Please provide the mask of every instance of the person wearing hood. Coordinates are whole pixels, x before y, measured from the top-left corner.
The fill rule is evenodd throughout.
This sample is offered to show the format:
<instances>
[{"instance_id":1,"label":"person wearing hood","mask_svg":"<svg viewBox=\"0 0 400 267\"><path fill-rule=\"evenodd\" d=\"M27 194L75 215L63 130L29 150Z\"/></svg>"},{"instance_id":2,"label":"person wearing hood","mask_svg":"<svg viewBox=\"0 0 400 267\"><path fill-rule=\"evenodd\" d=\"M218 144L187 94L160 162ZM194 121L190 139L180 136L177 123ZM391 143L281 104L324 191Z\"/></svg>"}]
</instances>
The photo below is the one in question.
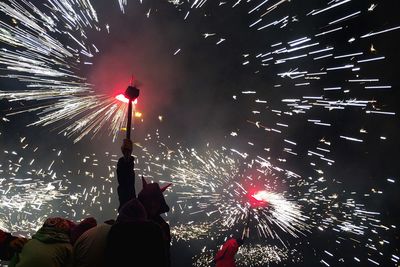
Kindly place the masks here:
<instances>
[{"instance_id":1,"label":"person wearing hood","mask_svg":"<svg viewBox=\"0 0 400 267\"><path fill-rule=\"evenodd\" d=\"M16 254L10 262L9 267L67 267L72 266L72 246L70 242L70 232L74 224L70 221L59 217L47 218L43 225L24 246L19 254Z\"/></svg>"},{"instance_id":2,"label":"person wearing hood","mask_svg":"<svg viewBox=\"0 0 400 267\"><path fill-rule=\"evenodd\" d=\"M235 258L236 252L237 254L238 249L243 243L243 239L239 238L230 238L225 242L221 248L217 253L214 259L216 263L216 267L236 267Z\"/></svg>"},{"instance_id":3,"label":"person wearing hood","mask_svg":"<svg viewBox=\"0 0 400 267\"><path fill-rule=\"evenodd\" d=\"M170 248L171 238L170 227L168 223L160 215L169 211L170 209L165 200L163 193L171 184L167 184L166 186L160 187L158 183L147 183L142 175L142 189L138 195L138 199L143 205L148 215L148 219L158 224L162 230L164 242L165 247L167 252L167 256L168 266L171 266L170 255Z\"/></svg>"}]
</instances>

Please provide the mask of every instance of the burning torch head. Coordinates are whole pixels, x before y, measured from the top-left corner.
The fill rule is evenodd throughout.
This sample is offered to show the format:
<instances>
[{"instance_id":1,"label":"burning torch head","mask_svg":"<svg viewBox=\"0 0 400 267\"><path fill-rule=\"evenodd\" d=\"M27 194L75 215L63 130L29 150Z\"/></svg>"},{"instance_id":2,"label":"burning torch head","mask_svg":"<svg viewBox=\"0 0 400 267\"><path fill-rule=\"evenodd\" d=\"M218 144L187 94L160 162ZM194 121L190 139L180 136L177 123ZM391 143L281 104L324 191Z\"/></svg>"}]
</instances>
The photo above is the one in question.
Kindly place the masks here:
<instances>
[{"instance_id":1,"label":"burning torch head","mask_svg":"<svg viewBox=\"0 0 400 267\"><path fill-rule=\"evenodd\" d=\"M128 87L125 92L124 94L126 98L131 99L129 100L134 101L137 97L138 99L139 93L139 89L133 86L128 86Z\"/></svg>"}]
</instances>

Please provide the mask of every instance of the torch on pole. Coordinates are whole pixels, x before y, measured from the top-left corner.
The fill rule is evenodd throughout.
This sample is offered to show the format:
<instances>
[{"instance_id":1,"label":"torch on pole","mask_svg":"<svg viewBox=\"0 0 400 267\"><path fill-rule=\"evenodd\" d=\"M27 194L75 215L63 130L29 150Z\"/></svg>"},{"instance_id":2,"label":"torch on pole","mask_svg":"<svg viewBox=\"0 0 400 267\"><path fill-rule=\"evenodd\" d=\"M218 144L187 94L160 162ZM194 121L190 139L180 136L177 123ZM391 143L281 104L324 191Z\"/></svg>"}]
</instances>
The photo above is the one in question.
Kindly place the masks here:
<instances>
[{"instance_id":1,"label":"torch on pole","mask_svg":"<svg viewBox=\"0 0 400 267\"><path fill-rule=\"evenodd\" d=\"M133 85L129 85L124 94L125 96L128 100L128 111L127 118L128 116L127 122L126 137L129 141L130 140L132 115L132 111L133 101L134 101L138 98L139 94L139 89L133 86Z\"/></svg>"}]
</instances>

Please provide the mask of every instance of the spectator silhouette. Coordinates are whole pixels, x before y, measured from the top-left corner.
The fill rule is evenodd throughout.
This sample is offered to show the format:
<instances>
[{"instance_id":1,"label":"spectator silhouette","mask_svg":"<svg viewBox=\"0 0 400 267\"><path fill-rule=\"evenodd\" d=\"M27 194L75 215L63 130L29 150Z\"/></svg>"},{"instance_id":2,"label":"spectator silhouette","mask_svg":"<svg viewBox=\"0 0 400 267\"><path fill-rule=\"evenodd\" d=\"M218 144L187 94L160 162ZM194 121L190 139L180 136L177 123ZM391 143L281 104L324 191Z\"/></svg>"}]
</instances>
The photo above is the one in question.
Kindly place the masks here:
<instances>
[{"instance_id":1,"label":"spectator silhouette","mask_svg":"<svg viewBox=\"0 0 400 267\"><path fill-rule=\"evenodd\" d=\"M216 267L236 267L235 260L235 256L237 252L239 247L243 244L243 239L239 238L231 238L226 241L222 247L217 253L214 259L216 263Z\"/></svg>"},{"instance_id":2,"label":"spectator silhouette","mask_svg":"<svg viewBox=\"0 0 400 267\"><path fill-rule=\"evenodd\" d=\"M56 217L54 218L48 218L43 225L24 246L19 254L15 255L9 265L9 267L52 267L71 266L72 262L72 247L69 236L73 223L66 219Z\"/></svg>"},{"instance_id":3,"label":"spectator silhouette","mask_svg":"<svg viewBox=\"0 0 400 267\"><path fill-rule=\"evenodd\" d=\"M132 199L122 207L115 224L111 228L108 235L106 251L106 258L107 266L122 266L129 267L148 266L163 267L167 266L167 255L164 244L163 235L160 227L155 223L147 220L147 214L142 204L136 199Z\"/></svg>"},{"instance_id":4,"label":"spectator silhouette","mask_svg":"<svg viewBox=\"0 0 400 267\"><path fill-rule=\"evenodd\" d=\"M135 185L134 159L135 158L131 155L132 151L132 142L128 139L124 139L121 148L122 153L123 157L119 158L117 165L117 172L118 188L117 188L119 199L119 203L118 212L122 207L122 206L132 198L136 198Z\"/></svg>"},{"instance_id":5,"label":"spectator silhouette","mask_svg":"<svg viewBox=\"0 0 400 267\"><path fill-rule=\"evenodd\" d=\"M28 240L28 239L21 237L14 236L7 232L0 230L0 260L7 261L11 260L14 254L20 252L25 244Z\"/></svg>"},{"instance_id":6,"label":"spectator silhouette","mask_svg":"<svg viewBox=\"0 0 400 267\"><path fill-rule=\"evenodd\" d=\"M76 241L74 245L73 252L73 267L106 267L105 259L105 254L108 234L110 230L112 225L116 221L112 220L109 220L92 228L91 228L82 234Z\"/></svg>"},{"instance_id":7,"label":"spectator silhouette","mask_svg":"<svg viewBox=\"0 0 400 267\"><path fill-rule=\"evenodd\" d=\"M71 231L70 238L71 244L74 245L74 244L79 237L85 232L90 229L96 226L97 224L97 222L95 218L93 217L89 217L84 219L80 222L80 223L74 226Z\"/></svg>"},{"instance_id":8,"label":"spectator silhouette","mask_svg":"<svg viewBox=\"0 0 400 267\"><path fill-rule=\"evenodd\" d=\"M138 195L138 200L142 203L146 210L149 220L150 220L158 224L162 231L163 235L164 245L166 249L168 266L171 266L170 259L170 247L171 237L169 224L163 219L160 215L169 211L170 209L165 200L163 193L171 184L169 184L161 188L158 183L147 183L145 179L142 176L142 183L143 187L141 191Z\"/></svg>"}]
</instances>

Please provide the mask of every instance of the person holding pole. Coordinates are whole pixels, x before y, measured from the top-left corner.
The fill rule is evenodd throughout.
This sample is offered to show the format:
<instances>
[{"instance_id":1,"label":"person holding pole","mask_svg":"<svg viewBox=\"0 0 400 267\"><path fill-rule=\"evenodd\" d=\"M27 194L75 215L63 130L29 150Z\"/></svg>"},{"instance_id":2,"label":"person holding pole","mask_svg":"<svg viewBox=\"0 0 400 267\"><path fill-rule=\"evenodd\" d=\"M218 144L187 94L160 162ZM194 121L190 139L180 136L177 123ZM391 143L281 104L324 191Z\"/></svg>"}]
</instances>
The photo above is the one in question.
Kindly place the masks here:
<instances>
[{"instance_id":1,"label":"person holding pole","mask_svg":"<svg viewBox=\"0 0 400 267\"><path fill-rule=\"evenodd\" d=\"M132 78L131 85L125 90L124 96L128 99L127 120L126 136L121 147L121 151L123 155L118 161L117 166L117 172L118 188L117 188L119 200L118 212L124 204L133 198L136 198L135 185L134 158L131 154L133 149L131 138L132 110L133 102L138 98L139 94L139 89L132 85L133 81L133 76Z\"/></svg>"},{"instance_id":2,"label":"person holding pole","mask_svg":"<svg viewBox=\"0 0 400 267\"><path fill-rule=\"evenodd\" d=\"M118 160L117 167L117 172L118 188L117 188L119 200L119 205L118 210L119 212L124 204L133 198L136 198L135 185L134 159L135 158L131 155L132 151L132 141L128 139L124 139L122 144L121 149L123 156Z\"/></svg>"}]
</instances>

